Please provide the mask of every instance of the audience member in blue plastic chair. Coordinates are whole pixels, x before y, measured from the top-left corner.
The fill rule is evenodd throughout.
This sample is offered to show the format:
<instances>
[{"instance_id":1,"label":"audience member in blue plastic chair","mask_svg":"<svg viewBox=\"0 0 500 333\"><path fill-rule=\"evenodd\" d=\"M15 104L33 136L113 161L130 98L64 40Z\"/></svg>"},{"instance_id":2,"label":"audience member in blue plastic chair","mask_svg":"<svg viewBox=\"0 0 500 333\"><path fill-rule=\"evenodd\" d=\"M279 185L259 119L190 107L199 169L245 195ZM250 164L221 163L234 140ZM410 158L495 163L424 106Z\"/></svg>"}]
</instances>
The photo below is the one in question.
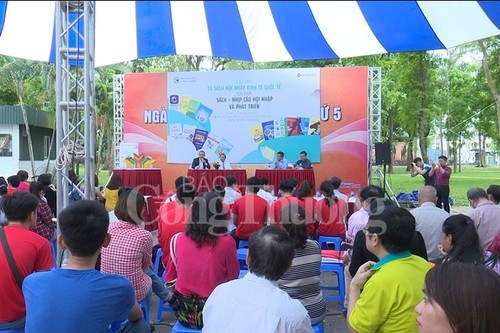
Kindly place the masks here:
<instances>
[{"instance_id":1,"label":"audience member in blue plastic chair","mask_svg":"<svg viewBox=\"0 0 500 333\"><path fill-rule=\"evenodd\" d=\"M39 200L30 193L18 191L11 195L4 196L2 203L9 225L1 227L12 256L13 262L19 272L19 277L15 278L16 274L13 273L1 242L0 245L0 332L24 332L25 308L21 286L26 276L36 271L48 270L53 267L53 258L48 240L28 229L36 224L36 210Z\"/></svg>"},{"instance_id":2,"label":"audience member in blue plastic chair","mask_svg":"<svg viewBox=\"0 0 500 333\"><path fill-rule=\"evenodd\" d=\"M309 313L313 325L322 322L326 315L326 303L320 288L321 260L322 260L320 247L317 241L312 240L308 240L306 225L306 213L303 207L294 203L283 207L281 211L281 220L282 226L290 236L295 246L294 259L290 268L281 278L278 282L280 288L288 293L290 297L299 300Z\"/></svg>"},{"instance_id":3,"label":"audience member in blue plastic chair","mask_svg":"<svg viewBox=\"0 0 500 333\"><path fill-rule=\"evenodd\" d=\"M152 280L144 270L152 267L152 236L150 232L141 228L142 220L142 214L145 203L144 196L136 190L122 192L119 197L115 209L115 214L120 220L110 224L108 230L111 240L108 246L102 249L101 260L101 272L105 273L118 274L128 279L132 284L134 288L137 302L150 297L152 290Z\"/></svg>"},{"instance_id":4,"label":"audience member in blue plastic chair","mask_svg":"<svg viewBox=\"0 0 500 333\"><path fill-rule=\"evenodd\" d=\"M290 237L284 229L273 226L267 226L255 232L250 238L247 259L249 271L243 278L221 284L214 290L207 300L203 310L204 326L203 333L236 332L282 333L289 332L313 333L309 315L303 305L297 300L292 298L284 291L278 288L276 283L291 266L294 255L294 244Z\"/></svg>"},{"instance_id":5,"label":"audience member in blue plastic chair","mask_svg":"<svg viewBox=\"0 0 500 333\"><path fill-rule=\"evenodd\" d=\"M134 296L134 290L130 282L124 277L113 274L103 274L94 269L98 255L103 247L107 246L110 241L110 236L107 232L109 223L108 213L102 204L92 200L81 200L70 205L60 212L59 217L60 234L58 238L58 243L61 248L68 250L69 256L67 265L62 268L57 268L48 272L33 274L26 278L23 285L27 311L26 328L26 333L39 332L63 333L76 331L83 332L106 332L112 322L117 321L122 322L128 320L121 332L149 332L149 325L143 320L143 313Z\"/></svg>"},{"instance_id":6,"label":"audience member in blue plastic chair","mask_svg":"<svg viewBox=\"0 0 500 333\"><path fill-rule=\"evenodd\" d=\"M165 278L167 284L175 281L174 296L172 302L177 318L182 325L189 328L198 329L203 328L203 321L202 312L206 299L219 284L238 278L240 268L236 253L236 246L233 238L226 235L227 231L226 211L223 207L222 201L214 192L208 192L201 196L197 197L193 203L192 210L185 232L177 234L172 237L170 248L170 259L167 264Z\"/></svg>"}]
</instances>

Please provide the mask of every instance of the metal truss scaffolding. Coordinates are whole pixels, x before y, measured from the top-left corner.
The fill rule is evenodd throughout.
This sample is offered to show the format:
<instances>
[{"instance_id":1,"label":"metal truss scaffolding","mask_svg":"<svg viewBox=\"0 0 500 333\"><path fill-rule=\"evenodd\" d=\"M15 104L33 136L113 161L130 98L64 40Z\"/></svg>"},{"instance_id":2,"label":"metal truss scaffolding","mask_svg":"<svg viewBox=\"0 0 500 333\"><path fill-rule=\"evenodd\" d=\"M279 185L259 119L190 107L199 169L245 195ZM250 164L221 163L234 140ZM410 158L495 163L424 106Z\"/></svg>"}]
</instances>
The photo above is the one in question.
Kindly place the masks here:
<instances>
[{"instance_id":1,"label":"metal truss scaffolding","mask_svg":"<svg viewBox=\"0 0 500 333\"><path fill-rule=\"evenodd\" d=\"M94 24L95 20L94 1L56 1L56 140L58 155L56 163L58 188L57 195L57 211L61 210L68 205L68 196L70 191L77 191L87 199L94 199L95 195L94 190L95 159L94 90L94 39L95 33ZM74 187L68 176L68 171L73 167L74 163L80 163L84 165L84 174L78 186ZM84 185L85 193L80 192L81 185Z\"/></svg>"},{"instance_id":2,"label":"metal truss scaffolding","mask_svg":"<svg viewBox=\"0 0 500 333\"><path fill-rule=\"evenodd\" d=\"M124 89L124 75L120 74L113 77L113 98L114 120L114 164L115 168L120 168L120 144L123 140L123 125L124 107L123 103L124 99L123 97Z\"/></svg>"},{"instance_id":3,"label":"metal truss scaffolding","mask_svg":"<svg viewBox=\"0 0 500 333\"><path fill-rule=\"evenodd\" d=\"M382 132L382 110L381 106L382 96L382 72L380 67L369 67L369 122L368 126L369 132L369 141L368 145L369 149L368 154L369 167L368 165L369 179L370 183L375 183L380 186L381 179L380 177L380 173L372 169L375 167L374 158L375 157L373 153L375 143L381 142Z\"/></svg>"}]
</instances>

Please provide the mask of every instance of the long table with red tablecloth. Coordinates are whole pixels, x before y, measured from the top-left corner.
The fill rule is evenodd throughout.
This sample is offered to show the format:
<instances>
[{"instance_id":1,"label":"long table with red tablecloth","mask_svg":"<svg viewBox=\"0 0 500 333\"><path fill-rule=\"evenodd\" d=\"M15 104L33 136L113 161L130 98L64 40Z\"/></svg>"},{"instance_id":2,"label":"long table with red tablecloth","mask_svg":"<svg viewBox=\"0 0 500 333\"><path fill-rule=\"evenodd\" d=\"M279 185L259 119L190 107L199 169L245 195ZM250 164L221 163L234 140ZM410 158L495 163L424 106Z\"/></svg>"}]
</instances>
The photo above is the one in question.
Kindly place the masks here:
<instances>
[{"instance_id":1,"label":"long table with red tablecloth","mask_svg":"<svg viewBox=\"0 0 500 333\"><path fill-rule=\"evenodd\" d=\"M269 181L269 185L274 186L274 190L276 194L279 189L279 185L282 180L292 178L297 178L299 186L304 180L309 180L315 188L315 178L313 169L306 169L302 170L294 169L279 170L259 169L255 170L255 176L259 178L267 178Z\"/></svg>"}]
</instances>

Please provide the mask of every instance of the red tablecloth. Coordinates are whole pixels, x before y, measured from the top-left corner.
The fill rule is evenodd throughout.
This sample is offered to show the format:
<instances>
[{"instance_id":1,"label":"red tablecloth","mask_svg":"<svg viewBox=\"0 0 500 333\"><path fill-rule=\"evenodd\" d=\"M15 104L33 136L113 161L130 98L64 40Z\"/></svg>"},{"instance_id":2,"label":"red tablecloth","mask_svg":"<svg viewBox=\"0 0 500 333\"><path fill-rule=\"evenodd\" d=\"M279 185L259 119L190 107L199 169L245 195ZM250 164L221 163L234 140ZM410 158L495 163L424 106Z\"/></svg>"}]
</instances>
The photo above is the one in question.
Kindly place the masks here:
<instances>
[{"instance_id":1,"label":"red tablecloth","mask_svg":"<svg viewBox=\"0 0 500 333\"><path fill-rule=\"evenodd\" d=\"M255 176L259 178L267 178L269 181L269 185L274 186L275 193L278 193L279 187L281 180L292 178L297 178L299 187L304 180L309 180L315 188L315 178L313 169L299 170L294 169L280 170L273 170L259 169L255 171Z\"/></svg>"},{"instance_id":2,"label":"red tablecloth","mask_svg":"<svg viewBox=\"0 0 500 333\"><path fill-rule=\"evenodd\" d=\"M218 170L213 169L205 170L197 170L189 169L187 175L188 178L190 178L192 184L196 186L198 193L205 192L212 190L214 186L218 185L222 186L226 186L225 177L229 175L235 176L237 180L237 184L240 185L240 189L244 195L244 193L247 177L246 170L242 169Z\"/></svg>"},{"instance_id":3,"label":"red tablecloth","mask_svg":"<svg viewBox=\"0 0 500 333\"><path fill-rule=\"evenodd\" d=\"M163 194L162 182L161 169L155 169L114 169L112 172L121 176L122 184L124 186L129 186L135 188L144 195L157 196Z\"/></svg>"},{"instance_id":4,"label":"red tablecloth","mask_svg":"<svg viewBox=\"0 0 500 333\"><path fill-rule=\"evenodd\" d=\"M145 210L143 217L145 229L149 231L158 230L158 215L160 207L164 204L166 198L173 194L172 192L168 195L156 196L147 196Z\"/></svg>"}]
</instances>

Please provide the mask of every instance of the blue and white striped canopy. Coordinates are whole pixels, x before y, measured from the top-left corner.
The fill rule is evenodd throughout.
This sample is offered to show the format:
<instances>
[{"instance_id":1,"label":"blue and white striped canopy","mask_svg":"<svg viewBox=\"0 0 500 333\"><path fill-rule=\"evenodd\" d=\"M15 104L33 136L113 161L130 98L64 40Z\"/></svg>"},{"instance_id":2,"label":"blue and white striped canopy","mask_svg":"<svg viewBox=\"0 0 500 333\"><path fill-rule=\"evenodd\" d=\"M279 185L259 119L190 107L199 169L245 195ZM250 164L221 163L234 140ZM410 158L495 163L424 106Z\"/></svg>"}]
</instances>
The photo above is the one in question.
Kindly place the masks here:
<instances>
[{"instance_id":1,"label":"blue and white striped canopy","mask_svg":"<svg viewBox=\"0 0 500 333\"><path fill-rule=\"evenodd\" d=\"M102 66L139 58L171 54L217 56L257 62L341 58L395 52L445 49L476 40L500 34L500 2L492 1L247 1L95 1L95 66ZM55 61L55 1L26 2L22 1L0 1L0 54L42 61Z\"/></svg>"}]
</instances>

